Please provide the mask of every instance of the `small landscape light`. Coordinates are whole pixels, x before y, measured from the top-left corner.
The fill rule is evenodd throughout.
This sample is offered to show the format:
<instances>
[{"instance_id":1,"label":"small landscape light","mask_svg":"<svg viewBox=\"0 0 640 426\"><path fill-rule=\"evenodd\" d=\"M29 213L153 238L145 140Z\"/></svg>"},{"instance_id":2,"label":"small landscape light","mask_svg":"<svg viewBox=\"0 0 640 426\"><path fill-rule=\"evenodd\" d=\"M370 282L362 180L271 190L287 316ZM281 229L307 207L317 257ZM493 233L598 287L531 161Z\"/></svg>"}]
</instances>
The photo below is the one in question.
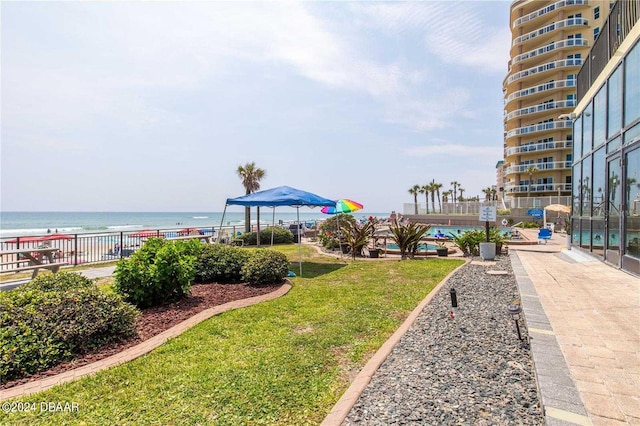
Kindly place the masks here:
<instances>
[{"instance_id":1,"label":"small landscape light","mask_svg":"<svg viewBox=\"0 0 640 426\"><path fill-rule=\"evenodd\" d=\"M518 336L519 340L523 340L522 337L519 326L518 320L520 319L520 315L522 311L521 306L516 304L510 304L512 305L508 305L507 309L509 313L513 318L515 322Z\"/></svg>"},{"instance_id":2,"label":"small landscape light","mask_svg":"<svg viewBox=\"0 0 640 426\"><path fill-rule=\"evenodd\" d=\"M456 309L458 305L457 300L457 296L455 288L451 288L450 292L451 302L451 306L450 315L451 319L455 319Z\"/></svg>"}]
</instances>

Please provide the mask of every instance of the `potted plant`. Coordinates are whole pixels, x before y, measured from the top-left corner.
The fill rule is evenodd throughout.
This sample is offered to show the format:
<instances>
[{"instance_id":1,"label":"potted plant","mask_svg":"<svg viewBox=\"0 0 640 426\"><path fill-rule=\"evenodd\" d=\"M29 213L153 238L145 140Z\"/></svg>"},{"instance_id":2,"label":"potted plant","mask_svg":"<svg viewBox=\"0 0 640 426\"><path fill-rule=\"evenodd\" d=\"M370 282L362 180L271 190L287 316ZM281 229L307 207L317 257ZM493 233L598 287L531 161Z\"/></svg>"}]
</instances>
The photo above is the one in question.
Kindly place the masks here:
<instances>
[{"instance_id":1,"label":"potted plant","mask_svg":"<svg viewBox=\"0 0 640 426\"><path fill-rule=\"evenodd\" d=\"M448 255L448 249L442 241L437 241L436 243L437 247L436 250L438 257L447 257Z\"/></svg>"}]
</instances>

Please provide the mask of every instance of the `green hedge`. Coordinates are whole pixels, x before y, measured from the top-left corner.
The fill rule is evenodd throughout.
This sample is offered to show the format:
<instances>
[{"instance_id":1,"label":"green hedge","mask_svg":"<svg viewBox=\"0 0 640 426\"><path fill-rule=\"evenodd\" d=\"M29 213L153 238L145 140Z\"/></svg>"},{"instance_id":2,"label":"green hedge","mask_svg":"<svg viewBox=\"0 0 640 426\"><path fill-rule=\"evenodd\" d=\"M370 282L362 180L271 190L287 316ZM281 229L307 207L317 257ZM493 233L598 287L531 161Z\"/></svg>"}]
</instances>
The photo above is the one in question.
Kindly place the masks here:
<instances>
[{"instance_id":1,"label":"green hedge","mask_svg":"<svg viewBox=\"0 0 640 426\"><path fill-rule=\"evenodd\" d=\"M218 283L236 283L242 281L241 272L242 267L251 255L246 249L216 244L204 246L196 262L196 282L205 283L217 282Z\"/></svg>"},{"instance_id":2,"label":"green hedge","mask_svg":"<svg viewBox=\"0 0 640 426\"><path fill-rule=\"evenodd\" d=\"M286 256L282 253L273 250L265 249L255 251L247 261L242 268L242 279L248 283L257 285L279 283L287 276L289 269L289 262Z\"/></svg>"},{"instance_id":3,"label":"green hedge","mask_svg":"<svg viewBox=\"0 0 640 426\"><path fill-rule=\"evenodd\" d=\"M118 295L105 293L96 288L91 280L77 274L61 272L53 275L43 275L22 286L10 291L0 292L0 383L44 370L83 353L93 350L111 342L122 340L135 335L135 320L139 314L134 307L122 301Z\"/></svg>"},{"instance_id":4,"label":"green hedge","mask_svg":"<svg viewBox=\"0 0 640 426\"><path fill-rule=\"evenodd\" d=\"M260 231L260 239L261 245L267 245L271 244L272 231L273 229L273 244L291 244L294 240L293 234L287 229L276 227L268 227ZM257 232L251 232L249 233L243 233L239 238L243 240L244 245L257 245Z\"/></svg>"},{"instance_id":5,"label":"green hedge","mask_svg":"<svg viewBox=\"0 0 640 426\"><path fill-rule=\"evenodd\" d=\"M196 273L195 263L202 249L202 245L198 240L180 241L169 241L157 238L152 238L147 241L141 249L132 254L130 258L120 260L115 271L115 277L114 290L127 301L132 303L139 307L148 307L164 304L186 296L195 277Z\"/></svg>"}]
</instances>

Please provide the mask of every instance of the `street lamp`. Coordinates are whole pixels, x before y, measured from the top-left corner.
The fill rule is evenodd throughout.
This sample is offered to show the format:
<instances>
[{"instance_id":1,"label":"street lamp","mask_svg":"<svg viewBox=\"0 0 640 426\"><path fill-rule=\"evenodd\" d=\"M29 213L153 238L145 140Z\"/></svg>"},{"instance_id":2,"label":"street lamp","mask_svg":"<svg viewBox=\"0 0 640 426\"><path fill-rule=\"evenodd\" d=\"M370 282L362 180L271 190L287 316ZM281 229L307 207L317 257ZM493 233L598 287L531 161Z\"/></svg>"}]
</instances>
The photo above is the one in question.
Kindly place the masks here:
<instances>
[{"instance_id":1,"label":"street lamp","mask_svg":"<svg viewBox=\"0 0 640 426\"><path fill-rule=\"evenodd\" d=\"M510 304L512 305L508 305L507 309L509 314L511 315L515 322L516 327L519 340L523 340L519 326L519 321L522 310L520 305L518 304Z\"/></svg>"}]
</instances>

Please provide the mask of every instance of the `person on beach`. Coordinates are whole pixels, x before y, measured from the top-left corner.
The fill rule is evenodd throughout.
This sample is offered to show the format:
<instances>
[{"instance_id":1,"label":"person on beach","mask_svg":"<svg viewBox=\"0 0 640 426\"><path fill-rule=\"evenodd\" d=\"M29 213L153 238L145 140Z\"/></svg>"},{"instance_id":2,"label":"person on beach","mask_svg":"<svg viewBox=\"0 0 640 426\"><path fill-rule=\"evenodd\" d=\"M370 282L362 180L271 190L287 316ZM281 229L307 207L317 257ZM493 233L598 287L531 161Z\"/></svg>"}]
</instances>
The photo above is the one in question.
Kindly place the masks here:
<instances>
[{"instance_id":1,"label":"person on beach","mask_svg":"<svg viewBox=\"0 0 640 426\"><path fill-rule=\"evenodd\" d=\"M120 252L120 248L119 243L116 243L113 249L113 253L116 255L118 255Z\"/></svg>"}]
</instances>

